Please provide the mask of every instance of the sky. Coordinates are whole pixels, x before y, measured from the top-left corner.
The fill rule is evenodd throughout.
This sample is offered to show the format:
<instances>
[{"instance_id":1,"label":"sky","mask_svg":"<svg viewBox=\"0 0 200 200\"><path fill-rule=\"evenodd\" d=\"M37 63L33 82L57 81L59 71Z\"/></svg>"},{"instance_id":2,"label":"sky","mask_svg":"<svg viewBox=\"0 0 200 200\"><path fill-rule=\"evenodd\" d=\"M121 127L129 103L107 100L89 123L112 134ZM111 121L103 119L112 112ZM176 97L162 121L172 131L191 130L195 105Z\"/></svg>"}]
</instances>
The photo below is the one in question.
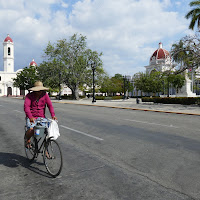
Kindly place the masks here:
<instances>
[{"instance_id":1,"label":"sky","mask_svg":"<svg viewBox=\"0 0 200 200\"><path fill-rule=\"evenodd\" d=\"M163 43L163 48L170 51L172 44L179 41L183 37L195 32L188 29L190 21L184 18L186 14L190 9L189 4L190 0L0 0L0 40L2 44L8 33L14 42L15 71L28 66L33 58L38 65L44 60L44 51L49 41L54 44L60 39L69 39L74 33L81 34L87 37L87 47L91 49L102 53L103 67L110 77L117 73L124 75L133 75L138 72L145 72L145 66L149 65L149 60L154 51L158 48L159 41ZM3 71L3 44L0 50L0 71Z\"/></svg>"}]
</instances>

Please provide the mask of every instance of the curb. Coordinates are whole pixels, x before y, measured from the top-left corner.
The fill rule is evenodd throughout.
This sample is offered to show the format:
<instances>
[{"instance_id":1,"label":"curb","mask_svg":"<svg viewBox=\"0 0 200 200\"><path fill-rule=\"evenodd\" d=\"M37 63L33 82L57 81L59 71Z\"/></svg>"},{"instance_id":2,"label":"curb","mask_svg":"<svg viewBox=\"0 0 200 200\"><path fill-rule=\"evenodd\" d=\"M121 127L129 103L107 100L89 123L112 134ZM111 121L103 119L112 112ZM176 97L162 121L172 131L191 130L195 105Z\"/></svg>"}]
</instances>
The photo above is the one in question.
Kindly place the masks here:
<instances>
[{"instance_id":1,"label":"curb","mask_svg":"<svg viewBox=\"0 0 200 200\"><path fill-rule=\"evenodd\" d=\"M74 103L70 102L52 102L55 103L70 104L77 105L92 106L101 107L112 108L121 109L134 110L143 111L156 112L167 113L174 114L178 114L189 115L200 116L200 114L191 113L177 112L170 111L156 110L149 109L133 108L126 107L110 106L99 105L91 104L93 105L89 104Z\"/></svg>"}]
</instances>

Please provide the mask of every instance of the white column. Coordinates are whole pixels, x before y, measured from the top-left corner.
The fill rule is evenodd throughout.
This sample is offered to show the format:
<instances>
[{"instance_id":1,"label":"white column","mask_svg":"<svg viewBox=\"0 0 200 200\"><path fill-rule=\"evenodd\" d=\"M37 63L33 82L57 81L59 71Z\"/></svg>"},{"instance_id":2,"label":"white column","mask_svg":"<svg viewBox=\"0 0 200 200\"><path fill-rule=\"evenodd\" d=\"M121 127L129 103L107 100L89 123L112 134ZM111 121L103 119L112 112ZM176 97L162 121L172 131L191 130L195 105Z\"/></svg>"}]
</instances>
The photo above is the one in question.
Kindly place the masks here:
<instances>
[{"instance_id":1,"label":"white column","mask_svg":"<svg viewBox=\"0 0 200 200\"><path fill-rule=\"evenodd\" d=\"M7 96L7 84L4 84L4 95Z\"/></svg>"}]
</instances>

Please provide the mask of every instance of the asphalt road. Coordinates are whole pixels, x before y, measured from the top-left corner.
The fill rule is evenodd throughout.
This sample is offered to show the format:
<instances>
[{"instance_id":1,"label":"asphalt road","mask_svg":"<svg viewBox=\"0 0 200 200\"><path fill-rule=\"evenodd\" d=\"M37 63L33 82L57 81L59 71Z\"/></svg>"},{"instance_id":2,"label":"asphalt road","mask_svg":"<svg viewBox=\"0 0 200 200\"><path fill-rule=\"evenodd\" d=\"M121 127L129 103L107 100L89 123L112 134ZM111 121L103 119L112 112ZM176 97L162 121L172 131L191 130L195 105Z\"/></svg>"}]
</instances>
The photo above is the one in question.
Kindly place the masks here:
<instances>
[{"instance_id":1,"label":"asphalt road","mask_svg":"<svg viewBox=\"0 0 200 200\"><path fill-rule=\"evenodd\" d=\"M46 172L41 156L34 163L30 164L26 159L23 146L24 125L23 100L7 98L0 98L0 131L1 135L0 156L0 200L19 200L27 199L44 200L48 199L91 200L165 200L200 199L200 138L199 123L200 119L198 116L194 116L138 111L65 104L54 103L54 106L59 122L61 137L57 140L62 148L64 160L63 170L58 178L51 178Z\"/></svg>"}]
</instances>

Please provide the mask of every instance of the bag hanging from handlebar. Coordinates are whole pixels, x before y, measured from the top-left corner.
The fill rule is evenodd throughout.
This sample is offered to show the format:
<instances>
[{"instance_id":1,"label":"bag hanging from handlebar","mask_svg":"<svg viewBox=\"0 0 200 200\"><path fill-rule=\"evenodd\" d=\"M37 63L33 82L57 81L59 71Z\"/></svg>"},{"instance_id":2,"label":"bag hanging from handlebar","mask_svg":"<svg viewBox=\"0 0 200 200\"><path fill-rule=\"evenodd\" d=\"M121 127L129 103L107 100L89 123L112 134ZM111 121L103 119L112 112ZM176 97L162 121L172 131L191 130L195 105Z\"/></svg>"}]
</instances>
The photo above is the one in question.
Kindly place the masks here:
<instances>
[{"instance_id":1,"label":"bag hanging from handlebar","mask_svg":"<svg viewBox=\"0 0 200 200\"><path fill-rule=\"evenodd\" d=\"M59 136L60 136L58 124L55 120L51 120L50 127L49 125L48 132L48 138L52 137L55 141Z\"/></svg>"}]
</instances>

